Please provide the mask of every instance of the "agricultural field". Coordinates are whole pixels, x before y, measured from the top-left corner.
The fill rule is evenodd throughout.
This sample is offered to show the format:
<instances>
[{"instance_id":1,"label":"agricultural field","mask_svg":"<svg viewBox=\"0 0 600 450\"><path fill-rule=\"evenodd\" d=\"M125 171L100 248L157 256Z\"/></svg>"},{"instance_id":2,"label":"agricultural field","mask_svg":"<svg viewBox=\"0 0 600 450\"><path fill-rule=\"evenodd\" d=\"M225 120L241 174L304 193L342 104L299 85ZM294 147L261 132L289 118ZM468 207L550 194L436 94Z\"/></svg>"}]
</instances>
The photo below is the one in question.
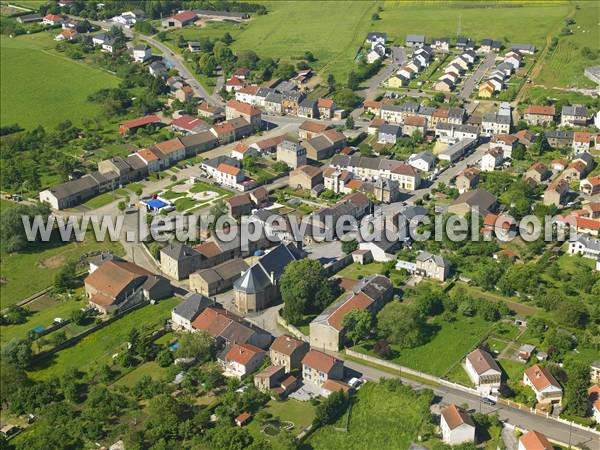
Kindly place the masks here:
<instances>
[{"instance_id":1,"label":"agricultural field","mask_svg":"<svg viewBox=\"0 0 600 450\"><path fill-rule=\"evenodd\" d=\"M336 430L346 427L348 416L344 414L336 423L318 429L307 441L311 448L316 450L335 449L363 449L367 448L392 449L409 448L410 444L416 440L423 423L427 421L431 396L425 392L418 393L407 387L401 386L393 390L389 389L386 384L367 383L356 394L351 411L347 432Z\"/></svg>"},{"instance_id":2,"label":"agricultural field","mask_svg":"<svg viewBox=\"0 0 600 450\"><path fill-rule=\"evenodd\" d=\"M152 328L157 327L170 317L172 308L179 302L176 298L170 298L159 302L154 305L147 305L129 313L107 326L87 336L73 346L63 350L47 360L40 362L38 366L32 368L29 373L33 379L44 379L62 374L69 367L76 367L80 369L86 369L94 365L98 365L109 362L112 354L119 351L120 346L125 344L130 330L142 325Z\"/></svg>"},{"instance_id":3,"label":"agricultural field","mask_svg":"<svg viewBox=\"0 0 600 450\"><path fill-rule=\"evenodd\" d=\"M573 18L576 22L568 27L572 34L566 35L560 35L557 47L548 54L538 76L534 79L534 83L543 85L548 88L557 87L561 88L568 87L592 88L596 85L584 76L584 68L598 64L598 42L600 42L600 33L598 25L600 18L600 11L596 2L583 2L578 5ZM596 59L586 58L581 52L585 46L596 52Z\"/></svg>"},{"instance_id":4,"label":"agricultural field","mask_svg":"<svg viewBox=\"0 0 600 450\"><path fill-rule=\"evenodd\" d=\"M375 22L371 28L389 33L396 43L403 44L406 34L424 34L428 37L456 37L460 18L460 34L479 41L484 38L491 38L508 43L515 42L532 43L541 48L545 45L547 34L551 31L560 29L561 23L571 8L567 2L543 3L528 3L516 5L509 2L491 4L487 2L434 2L386 1L383 5L383 11L379 13L381 20Z\"/></svg>"},{"instance_id":5,"label":"agricultural field","mask_svg":"<svg viewBox=\"0 0 600 450\"><path fill-rule=\"evenodd\" d=\"M65 262L71 259L78 259L84 254L96 251L107 250L117 254L123 254L123 250L120 244L109 242L97 242L90 237L81 242L74 242L64 243L57 239L42 246L34 246L30 249L17 253L2 255L0 266L0 273L3 281L0 285L0 307L4 308L21 300L52 285L55 276ZM32 270L36 272L32 278Z\"/></svg>"},{"instance_id":6,"label":"agricultural field","mask_svg":"<svg viewBox=\"0 0 600 450\"><path fill-rule=\"evenodd\" d=\"M81 124L84 118L97 116L100 112L100 106L87 101L88 95L102 88L116 87L118 83L117 77L81 62L75 61L53 50L55 44L50 33L38 33L10 38L4 35L0 39L0 56L2 87L0 100L1 106L2 126L16 123L25 128L31 128L41 125L51 127L67 119L76 124Z\"/></svg>"}]
</instances>

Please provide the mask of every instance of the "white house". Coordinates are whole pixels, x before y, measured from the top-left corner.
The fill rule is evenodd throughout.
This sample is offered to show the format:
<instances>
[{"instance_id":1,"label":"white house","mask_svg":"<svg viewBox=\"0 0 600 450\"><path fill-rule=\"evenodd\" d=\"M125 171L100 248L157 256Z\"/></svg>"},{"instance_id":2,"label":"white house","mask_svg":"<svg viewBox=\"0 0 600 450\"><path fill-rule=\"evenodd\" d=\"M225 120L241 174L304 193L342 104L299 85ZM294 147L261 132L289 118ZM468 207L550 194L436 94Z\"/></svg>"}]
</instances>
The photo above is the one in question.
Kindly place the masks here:
<instances>
[{"instance_id":1,"label":"white house","mask_svg":"<svg viewBox=\"0 0 600 450\"><path fill-rule=\"evenodd\" d=\"M435 165L436 159L435 155L426 151L411 155L408 162L411 166L419 170L424 172L428 172L432 170Z\"/></svg>"},{"instance_id":2,"label":"white house","mask_svg":"<svg viewBox=\"0 0 600 450\"><path fill-rule=\"evenodd\" d=\"M562 398L562 388L556 379L544 368L536 364L524 370L523 381L524 384L532 388L536 395L537 402L543 404L561 404Z\"/></svg>"},{"instance_id":3,"label":"white house","mask_svg":"<svg viewBox=\"0 0 600 450\"><path fill-rule=\"evenodd\" d=\"M249 344L234 344L226 354L222 363L224 370L224 376L241 379L256 370L262 362L265 356L266 352L259 348Z\"/></svg>"},{"instance_id":4,"label":"white house","mask_svg":"<svg viewBox=\"0 0 600 450\"><path fill-rule=\"evenodd\" d=\"M468 414L460 409L456 405L452 404L441 411L440 426L442 433L443 442L450 445L457 445L475 441L475 426L472 420Z\"/></svg>"},{"instance_id":5,"label":"white house","mask_svg":"<svg viewBox=\"0 0 600 450\"><path fill-rule=\"evenodd\" d=\"M215 177L218 182L222 184L233 188L237 188L239 183L245 178L241 169L237 167L232 166L225 163L222 163L217 166L215 173Z\"/></svg>"},{"instance_id":6,"label":"white house","mask_svg":"<svg viewBox=\"0 0 600 450\"><path fill-rule=\"evenodd\" d=\"M142 63L146 61L152 57L152 52L151 48L147 45L143 44L139 44L132 47L131 51L131 55L134 61L137 62Z\"/></svg>"},{"instance_id":7,"label":"white house","mask_svg":"<svg viewBox=\"0 0 600 450\"><path fill-rule=\"evenodd\" d=\"M578 234L576 241L569 241L568 253L572 255L579 254L585 257L592 259L600 259L600 239L594 238L588 235Z\"/></svg>"},{"instance_id":8,"label":"white house","mask_svg":"<svg viewBox=\"0 0 600 450\"><path fill-rule=\"evenodd\" d=\"M520 436L517 449L520 450L553 450L554 446L549 442L546 436L536 431L530 431Z\"/></svg>"},{"instance_id":9,"label":"white house","mask_svg":"<svg viewBox=\"0 0 600 450\"><path fill-rule=\"evenodd\" d=\"M484 395L494 394L499 390L501 382L501 370L496 362L490 354L480 349L476 349L467 355L465 363L466 372L478 391Z\"/></svg>"},{"instance_id":10,"label":"white house","mask_svg":"<svg viewBox=\"0 0 600 450\"><path fill-rule=\"evenodd\" d=\"M481 171L489 172L493 171L502 164L503 160L503 152L501 148L492 148L483 155L480 163L480 167Z\"/></svg>"}]
</instances>

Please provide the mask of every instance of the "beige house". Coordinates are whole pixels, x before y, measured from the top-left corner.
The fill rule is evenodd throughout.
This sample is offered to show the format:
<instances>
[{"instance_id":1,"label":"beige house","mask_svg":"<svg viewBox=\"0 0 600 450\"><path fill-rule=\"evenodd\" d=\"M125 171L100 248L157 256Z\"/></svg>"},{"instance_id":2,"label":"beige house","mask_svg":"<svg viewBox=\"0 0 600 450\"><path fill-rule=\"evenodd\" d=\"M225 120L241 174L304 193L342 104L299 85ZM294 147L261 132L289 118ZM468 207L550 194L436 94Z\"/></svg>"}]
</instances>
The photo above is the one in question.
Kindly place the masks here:
<instances>
[{"instance_id":1,"label":"beige house","mask_svg":"<svg viewBox=\"0 0 600 450\"><path fill-rule=\"evenodd\" d=\"M421 274L439 281L444 282L450 273L450 262L444 258L440 256L432 254L426 251L422 251L416 258L416 273Z\"/></svg>"},{"instance_id":2,"label":"beige house","mask_svg":"<svg viewBox=\"0 0 600 450\"><path fill-rule=\"evenodd\" d=\"M278 287L279 280L286 266L293 261L300 259L301 253L294 244L284 244L282 243L268 252L246 271L242 273L240 278L235 281L234 286L234 303L238 311L245 313L259 311L267 307L280 297L279 286Z\"/></svg>"},{"instance_id":3,"label":"beige house","mask_svg":"<svg viewBox=\"0 0 600 450\"><path fill-rule=\"evenodd\" d=\"M189 276L190 288L191 291L208 296L212 296L230 289L233 285L234 281L238 279L241 273L247 270L249 266L242 258L235 258L218 265L212 268L204 269L193 273Z\"/></svg>"},{"instance_id":4,"label":"beige house","mask_svg":"<svg viewBox=\"0 0 600 450\"><path fill-rule=\"evenodd\" d=\"M306 165L307 161L307 150L296 140L286 137L281 143L277 145L277 153L276 151L277 161L283 162L293 169Z\"/></svg>"},{"instance_id":5,"label":"beige house","mask_svg":"<svg viewBox=\"0 0 600 450\"><path fill-rule=\"evenodd\" d=\"M288 373L295 369L299 369L303 358L310 349L308 343L303 341L286 335L283 335L276 338L271 345L269 353L270 359L272 364L282 366L285 368L285 372Z\"/></svg>"},{"instance_id":6,"label":"beige house","mask_svg":"<svg viewBox=\"0 0 600 450\"><path fill-rule=\"evenodd\" d=\"M525 109L523 118L527 124L532 125L545 125L549 124L554 121L555 110L555 106L530 105Z\"/></svg>"},{"instance_id":7,"label":"beige house","mask_svg":"<svg viewBox=\"0 0 600 450\"><path fill-rule=\"evenodd\" d=\"M480 170L476 168L472 167L467 169L466 169L457 176L455 183L458 190L461 194L472 189L476 187L479 181Z\"/></svg>"},{"instance_id":8,"label":"beige house","mask_svg":"<svg viewBox=\"0 0 600 450\"><path fill-rule=\"evenodd\" d=\"M279 386L281 379L285 376L286 371L284 366L276 365L271 365L262 371L258 373L254 376L254 384L259 391L264 392L269 392L270 390Z\"/></svg>"},{"instance_id":9,"label":"beige house","mask_svg":"<svg viewBox=\"0 0 600 450\"><path fill-rule=\"evenodd\" d=\"M463 193L448 207L448 213L464 216L470 212L478 211L479 215L484 215L495 208L497 201L494 196L484 189L479 188L474 190Z\"/></svg>"},{"instance_id":10,"label":"beige house","mask_svg":"<svg viewBox=\"0 0 600 450\"><path fill-rule=\"evenodd\" d=\"M316 186L323 183L323 175L319 167L307 165L302 165L289 174L289 186L292 188L299 188L307 190L311 190Z\"/></svg>"},{"instance_id":11,"label":"beige house","mask_svg":"<svg viewBox=\"0 0 600 450\"><path fill-rule=\"evenodd\" d=\"M550 173L547 166L541 162L537 162L530 166L529 169L525 172L524 179L530 179L534 180L538 184L547 179L550 175Z\"/></svg>"},{"instance_id":12,"label":"beige house","mask_svg":"<svg viewBox=\"0 0 600 450\"><path fill-rule=\"evenodd\" d=\"M310 350L304 357L302 360L302 378L305 383L310 383L319 387L322 387L325 382L330 379L335 380L339 380L343 378L344 368L343 361L325 353L315 350Z\"/></svg>"},{"instance_id":13,"label":"beige house","mask_svg":"<svg viewBox=\"0 0 600 450\"><path fill-rule=\"evenodd\" d=\"M373 316L388 301L393 297L393 285L389 279L381 275L376 275L368 279L364 279L356 286L327 308L310 323L310 341L311 347L330 351L338 351L345 341L343 320L347 313L353 310L368 310Z\"/></svg>"},{"instance_id":14,"label":"beige house","mask_svg":"<svg viewBox=\"0 0 600 450\"><path fill-rule=\"evenodd\" d=\"M565 198L569 191L569 184L567 180L563 179L559 179L554 182L550 184L544 192L543 197L543 201L544 205L553 205L559 208L564 202Z\"/></svg>"}]
</instances>

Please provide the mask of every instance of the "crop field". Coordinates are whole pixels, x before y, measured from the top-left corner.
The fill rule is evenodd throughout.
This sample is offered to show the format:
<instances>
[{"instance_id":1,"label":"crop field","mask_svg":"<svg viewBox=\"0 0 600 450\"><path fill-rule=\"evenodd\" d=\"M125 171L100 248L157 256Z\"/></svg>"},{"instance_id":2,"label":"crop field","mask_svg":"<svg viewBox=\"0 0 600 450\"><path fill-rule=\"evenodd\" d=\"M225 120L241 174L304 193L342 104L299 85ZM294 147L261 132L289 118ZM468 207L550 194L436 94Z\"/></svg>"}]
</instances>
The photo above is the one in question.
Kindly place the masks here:
<instances>
[{"instance_id":1,"label":"crop field","mask_svg":"<svg viewBox=\"0 0 600 450\"><path fill-rule=\"evenodd\" d=\"M373 29L386 32L399 44L403 44L406 34L423 34L427 37L456 37L460 19L460 34L479 41L484 38L491 38L509 43L514 42L532 43L539 47L545 45L547 33L552 29L558 27L569 11L570 7L566 2L546 3L533 3L516 4L508 2L501 3L479 2L412 2L386 1L383 6L383 11L379 13L381 20L374 22Z\"/></svg>"},{"instance_id":2,"label":"crop field","mask_svg":"<svg viewBox=\"0 0 600 450\"><path fill-rule=\"evenodd\" d=\"M75 61L55 51L52 36L48 33L38 33L31 35L24 35L12 38L3 35L0 39L0 57L2 88L0 97L2 125L17 123L24 128L32 128L39 125L54 126L64 120L69 120L80 125L84 118L98 116L100 108L86 99L88 95L102 88L116 87L119 81L115 76L80 62Z\"/></svg>"},{"instance_id":3,"label":"crop field","mask_svg":"<svg viewBox=\"0 0 600 450\"><path fill-rule=\"evenodd\" d=\"M570 26L572 35L560 36L557 47L549 53L538 77L533 81L537 84L542 84L547 87L594 87L594 83L584 76L584 68L598 64L598 59L589 59L583 56L581 52L584 47L588 47L593 50L599 50L600 34L598 24L600 17L600 10L596 2L584 2L579 4L574 16L575 24Z\"/></svg>"}]
</instances>

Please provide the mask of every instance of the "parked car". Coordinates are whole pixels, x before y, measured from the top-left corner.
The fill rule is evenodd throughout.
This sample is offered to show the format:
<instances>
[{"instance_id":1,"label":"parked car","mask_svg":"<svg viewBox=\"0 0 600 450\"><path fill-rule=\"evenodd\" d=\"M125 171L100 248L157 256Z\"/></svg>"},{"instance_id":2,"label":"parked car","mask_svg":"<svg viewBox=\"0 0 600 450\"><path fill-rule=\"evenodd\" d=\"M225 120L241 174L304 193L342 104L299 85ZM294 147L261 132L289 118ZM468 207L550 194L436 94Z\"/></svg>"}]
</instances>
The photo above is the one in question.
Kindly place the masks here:
<instances>
[{"instance_id":1,"label":"parked car","mask_svg":"<svg viewBox=\"0 0 600 450\"><path fill-rule=\"evenodd\" d=\"M492 406L495 406L496 404L496 402L494 400L487 397L485 397L481 399L482 403Z\"/></svg>"}]
</instances>

